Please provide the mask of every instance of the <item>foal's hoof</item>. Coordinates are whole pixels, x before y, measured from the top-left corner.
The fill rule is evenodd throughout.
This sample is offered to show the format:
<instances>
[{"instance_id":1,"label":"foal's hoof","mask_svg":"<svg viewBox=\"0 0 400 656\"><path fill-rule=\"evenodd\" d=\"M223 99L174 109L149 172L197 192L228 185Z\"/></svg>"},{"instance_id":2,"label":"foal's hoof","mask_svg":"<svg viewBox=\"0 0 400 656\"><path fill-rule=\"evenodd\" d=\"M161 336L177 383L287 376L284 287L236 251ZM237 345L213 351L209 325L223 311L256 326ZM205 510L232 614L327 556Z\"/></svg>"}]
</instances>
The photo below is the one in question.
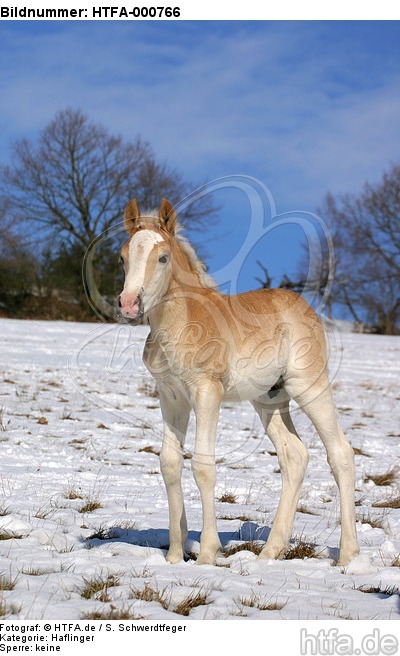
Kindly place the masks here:
<instances>
[{"instance_id":1,"label":"foal's hoof","mask_svg":"<svg viewBox=\"0 0 400 656\"><path fill-rule=\"evenodd\" d=\"M263 548L258 556L259 559L264 560L270 559L273 560L282 560L287 552L289 548L288 544L287 546L276 548L269 547L267 546Z\"/></svg>"},{"instance_id":2,"label":"foal's hoof","mask_svg":"<svg viewBox=\"0 0 400 656\"><path fill-rule=\"evenodd\" d=\"M348 553L340 553L340 557L337 563L337 566L345 566L349 565L350 562L359 555L359 549L358 549Z\"/></svg>"},{"instance_id":3,"label":"foal's hoof","mask_svg":"<svg viewBox=\"0 0 400 656\"><path fill-rule=\"evenodd\" d=\"M200 553L196 561L195 560L195 565L215 565L217 556L220 552L220 548L218 548L215 552L215 550L204 552L202 554L201 550Z\"/></svg>"},{"instance_id":4,"label":"foal's hoof","mask_svg":"<svg viewBox=\"0 0 400 656\"><path fill-rule=\"evenodd\" d=\"M215 557L209 556L199 556L195 562L194 564L198 566L199 565L215 565L216 560Z\"/></svg>"},{"instance_id":5,"label":"foal's hoof","mask_svg":"<svg viewBox=\"0 0 400 656\"><path fill-rule=\"evenodd\" d=\"M166 561L172 564L175 564L182 561L184 559L183 552L179 551L169 551L166 557Z\"/></svg>"}]
</instances>

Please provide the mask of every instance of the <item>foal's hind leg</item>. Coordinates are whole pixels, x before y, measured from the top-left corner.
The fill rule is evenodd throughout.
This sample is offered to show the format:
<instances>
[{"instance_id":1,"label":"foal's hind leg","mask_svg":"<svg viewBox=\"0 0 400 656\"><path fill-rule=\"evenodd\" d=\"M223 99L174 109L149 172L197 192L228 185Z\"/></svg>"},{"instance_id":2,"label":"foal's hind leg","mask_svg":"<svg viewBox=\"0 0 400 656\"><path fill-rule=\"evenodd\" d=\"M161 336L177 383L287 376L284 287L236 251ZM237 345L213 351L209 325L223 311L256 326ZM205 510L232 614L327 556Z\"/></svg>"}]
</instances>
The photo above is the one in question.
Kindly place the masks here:
<instances>
[{"instance_id":1,"label":"foal's hind leg","mask_svg":"<svg viewBox=\"0 0 400 656\"><path fill-rule=\"evenodd\" d=\"M348 564L359 552L356 533L355 502L354 497L355 480L354 451L342 432L337 419L336 411L328 382L322 392L314 387L305 390L300 381L288 381L286 388L313 423L327 451L327 459L339 489L340 497L341 523L340 558L338 564L343 565Z\"/></svg>"},{"instance_id":2,"label":"foal's hind leg","mask_svg":"<svg viewBox=\"0 0 400 656\"><path fill-rule=\"evenodd\" d=\"M287 398L278 404L271 405L271 401L266 396L264 404L262 400L253 402L253 406L259 415L266 431L276 449L282 476L282 490L278 508L268 540L260 554L260 558L266 558L277 559L283 557L289 546L289 540L302 484L308 461L308 454L307 450L298 437L289 413L289 402ZM283 391L279 395L287 397Z\"/></svg>"}]
</instances>

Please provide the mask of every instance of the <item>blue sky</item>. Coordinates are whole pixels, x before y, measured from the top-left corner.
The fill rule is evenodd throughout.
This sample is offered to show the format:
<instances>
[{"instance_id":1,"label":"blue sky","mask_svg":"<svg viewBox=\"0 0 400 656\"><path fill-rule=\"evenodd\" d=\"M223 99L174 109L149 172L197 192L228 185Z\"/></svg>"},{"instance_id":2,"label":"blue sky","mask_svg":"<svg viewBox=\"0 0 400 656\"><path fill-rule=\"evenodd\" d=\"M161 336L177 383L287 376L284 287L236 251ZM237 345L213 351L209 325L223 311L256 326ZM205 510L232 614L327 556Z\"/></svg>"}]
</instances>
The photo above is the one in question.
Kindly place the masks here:
<instances>
[{"instance_id":1,"label":"blue sky","mask_svg":"<svg viewBox=\"0 0 400 656\"><path fill-rule=\"evenodd\" d=\"M316 211L328 190L334 193L357 192L366 180L377 181L390 163L400 159L400 24L396 22L249 22L132 22L8 21L0 24L0 113L2 129L0 133L0 160L7 162L11 142L23 136L34 137L61 108L80 107L96 121L129 139L139 134L152 145L158 157L179 171L194 184L236 174L256 177L271 190L278 212ZM223 206L216 225L203 232L211 271L218 272L242 245L249 225L249 205L239 190L223 191L214 196ZM293 272L300 252L301 230L297 227L279 226L255 247L241 269L239 288L253 288L259 271L255 259L262 259L279 281L282 272Z\"/></svg>"}]
</instances>

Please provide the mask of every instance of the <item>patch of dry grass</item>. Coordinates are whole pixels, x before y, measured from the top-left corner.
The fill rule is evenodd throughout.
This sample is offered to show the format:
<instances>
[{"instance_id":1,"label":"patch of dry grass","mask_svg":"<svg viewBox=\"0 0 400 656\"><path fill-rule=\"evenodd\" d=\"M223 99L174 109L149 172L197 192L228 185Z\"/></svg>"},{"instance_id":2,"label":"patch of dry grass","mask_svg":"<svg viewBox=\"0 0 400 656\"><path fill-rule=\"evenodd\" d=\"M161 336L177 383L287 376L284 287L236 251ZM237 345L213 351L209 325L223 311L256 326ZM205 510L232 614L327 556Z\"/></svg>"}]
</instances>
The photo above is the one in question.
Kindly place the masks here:
<instances>
[{"instance_id":1,"label":"patch of dry grass","mask_svg":"<svg viewBox=\"0 0 400 656\"><path fill-rule=\"evenodd\" d=\"M398 473L396 469L391 469L386 472L382 474L376 475L371 474L366 476L364 480L367 482L372 481L375 485L380 486L388 486L392 484L396 481Z\"/></svg>"},{"instance_id":2,"label":"patch of dry grass","mask_svg":"<svg viewBox=\"0 0 400 656\"><path fill-rule=\"evenodd\" d=\"M208 605L208 597L207 593L201 590L197 590L199 591L194 591L188 595L188 597L181 601L173 610L174 613L184 616L188 616L193 608L204 605Z\"/></svg>"},{"instance_id":3,"label":"patch of dry grass","mask_svg":"<svg viewBox=\"0 0 400 656\"><path fill-rule=\"evenodd\" d=\"M230 515L232 516L226 515L221 514L217 516L219 520L227 520L231 521L238 520L242 522L250 522L254 521L254 518L248 515L240 515L242 514L236 515Z\"/></svg>"},{"instance_id":4,"label":"patch of dry grass","mask_svg":"<svg viewBox=\"0 0 400 656\"><path fill-rule=\"evenodd\" d=\"M369 524L373 528L384 529L384 516L379 517L377 516L373 516L368 512L356 516L356 521L357 521L363 524Z\"/></svg>"},{"instance_id":5,"label":"patch of dry grass","mask_svg":"<svg viewBox=\"0 0 400 656\"><path fill-rule=\"evenodd\" d=\"M285 555L284 560L298 559L317 558L318 556L315 545L301 541L302 540L297 540L294 545L290 547Z\"/></svg>"},{"instance_id":6,"label":"patch of dry grass","mask_svg":"<svg viewBox=\"0 0 400 656\"><path fill-rule=\"evenodd\" d=\"M0 533L0 541L3 541L13 539L22 539L25 537L24 535L12 533L5 530L1 530Z\"/></svg>"},{"instance_id":7,"label":"patch of dry grass","mask_svg":"<svg viewBox=\"0 0 400 656\"><path fill-rule=\"evenodd\" d=\"M115 587L119 585L119 578L113 575L102 576L101 574L88 579L83 578L84 585L79 591L81 596L85 599L90 599L95 598L101 601L105 602L109 601L109 591L111 587Z\"/></svg>"},{"instance_id":8,"label":"patch of dry grass","mask_svg":"<svg viewBox=\"0 0 400 656\"><path fill-rule=\"evenodd\" d=\"M168 594L166 588L161 591L157 588L153 588L149 582L145 582L144 588L135 588L131 589L130 599L136 599L148 602L155 601L159 603L165 610L168 609L169 603L169 599Z\"/></svg>"},{"instance_id":9,"label":"patch of dry grass","mask_svg":"<svg viewBox=\"0 0 400 656\"><path fill-rule=\"evenodd\" d=\"M93 512L98 509L103 507L99 500L96 498L92 498L88 497L85 502L77 511L83 514L84 514Z\"/></svg>"},{"instance_id":10,"label":"patch of dry grass","mask_svg":"<svg viewBox=\"0 0 400 656\"><path fill-rule=\"evenodd\" d=\"M194 590L189 593L188 596L178 603L175 607L171 607L171 594L166 587L160 591L157 587L153 587L150 582L146 581L144 587L145 588L133 588L131 591L130 598L141 600L147 602L156 602L160 604L164 610L168 610L182 616L187 616L190 614L191 610L199 606L206 605L208 603L208 593L204 589Z\"/></svg>"},{"instance_id":11,"label":"patch of dry grass","mask_svg":"<svg viewBox=\"0 0 400 656\"><path fill-rule=\"evenodd\" d=\"M13 590L15 587L17 579L17 577L13 578L9 576L2 574L0 576L0 591L8 590Z\"/></svg>"},{"instance_id":12,"label":"patch of dry grass","mask_svg":"<svg viewBox=\"0 0 400 656\"><path fill-rule=\"evenodd\" d=\"M353 446L354 455L358 455L366 457L371 457L371 455L365 452L360 448L356 447Z\"/></svg>"},{"instance_id":13,"label":"patch of dry grass","mask_svg":"<svg viewBox=\"0 0 400 656\"><path fill-rule=\"evenodd\" d=\"M83 497L81 493L76 489L72 487L69 487L64 493L64 497L68 499L74 500L79 499L83 499Z\"/></svg>"},{"instance_id":14,"label":"patch of dry grass","mask_svg":"<svg viewBox=\"0 0 400 656\"><path fill-rule=\"evenodd\" d=\"M122 531L136 530L136 523L133 521L124 521L122 522L117 522L113 525L109 526L100 526L91 534L85 538L85 542L89 542L92 540L111 540L119 538Z\"/></svg>"},{"instance_id":15,"label":"patch of dry grass","mask_svg":"<svg viewBox=\"0 0 400 656\"><path fill-rule=\"evenodd\" d=\"M394 497L388 498L378 502L374 502L371 507L380 508L386 508L399 509L400 507L400 496L396 496Z\"/></svg>"},{"instance_id":16,"label":"patch of dry grass","mask_svg":"<svg viewBox=\"0 0 400 656\"><path fill-rule=\"evenodd\" d=\"M138 451L141 452L151 453L158 456L160 455L160 450L159 450L154 447L150 445L139 449Z\"/></svg>"},{"instance_id":17,"label":"patch of dry grass","mask_svg":"<svg viewBox=\"0 0 400 656\"><path fill-rule=\"evenodd\" d=\"M226 503L230 503L232 504L237 503L237 497L232 493L223 493L219 499L217 499L221 502Z\"/></svg>"},{"instance_id":18,"label":"patch of dry grass","mask_svg":"<svg viewBox=\"0 0 400 656\"><path fill-rule=\"evenodd\" d=\"M248 541L243 543L233 544L226 548L224 552L224 557L228 557L232 555L241 551L249 551L257 555L259 555L264 545L262 542L256 541Z\"/></svg>"},{"instance_id":19,"label":"patch of dry grass","mask_svg":"<svg viewBox=\"0 0 400 656\"><path fill-rule=\"evenodd\" d=\"M379 594L388 596L399 595L399 589L394 586L383 586L379 585L377 586L366 586L354 587L355 590L368 594Z\"/></svg>"},{"instance_id":20,"label":"patch of dry grass","mask_svg":"<svg viewBox=\"0 0 400 656\"><path fill-rule=\"evenodd\" d=\"M243 596L235 603L240 607L239 605L246 607L255 608L262 611L272 611L281 610L287 603L287 601L281 602L277 600L278 599L273 600L272 596L268 597L262 596L252 591L249 597Z\"/></svg>"},{"instance_id":21,"label":"patch of dry grass","mask_svg":"<svg viewBox=\"0 0 400 656\"><path fill-rule=\"evenodd\" d=\"M308 508L304 503L300 503L297 507L296 512L304 514L312 515L316 515L318 514Z\"/></svg>"}]
</instances>

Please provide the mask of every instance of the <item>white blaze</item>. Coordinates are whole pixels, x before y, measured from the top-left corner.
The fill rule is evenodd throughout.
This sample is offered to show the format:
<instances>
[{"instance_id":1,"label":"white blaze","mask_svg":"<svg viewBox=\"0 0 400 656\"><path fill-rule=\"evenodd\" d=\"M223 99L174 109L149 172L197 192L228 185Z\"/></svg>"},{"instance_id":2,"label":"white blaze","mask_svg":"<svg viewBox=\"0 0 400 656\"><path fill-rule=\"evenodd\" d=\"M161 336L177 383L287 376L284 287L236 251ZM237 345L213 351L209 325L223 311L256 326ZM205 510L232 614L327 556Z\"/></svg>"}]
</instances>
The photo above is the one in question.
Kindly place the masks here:
<instances>
[{"instance_id":1,"label":"white blaze","mask_svg":"<svg viewBox=\"0 0 400 656\"><path fill-rule=\"evenodd\" d=\"M125 281L124 290L127 293L138 293L144 286L145 273L147 261L152 250L157 243L164 241L160 234L152 230L145 229L137 232L131 239L129 246L129 264L128 273Z\"/></svg>"}]
</instances>

